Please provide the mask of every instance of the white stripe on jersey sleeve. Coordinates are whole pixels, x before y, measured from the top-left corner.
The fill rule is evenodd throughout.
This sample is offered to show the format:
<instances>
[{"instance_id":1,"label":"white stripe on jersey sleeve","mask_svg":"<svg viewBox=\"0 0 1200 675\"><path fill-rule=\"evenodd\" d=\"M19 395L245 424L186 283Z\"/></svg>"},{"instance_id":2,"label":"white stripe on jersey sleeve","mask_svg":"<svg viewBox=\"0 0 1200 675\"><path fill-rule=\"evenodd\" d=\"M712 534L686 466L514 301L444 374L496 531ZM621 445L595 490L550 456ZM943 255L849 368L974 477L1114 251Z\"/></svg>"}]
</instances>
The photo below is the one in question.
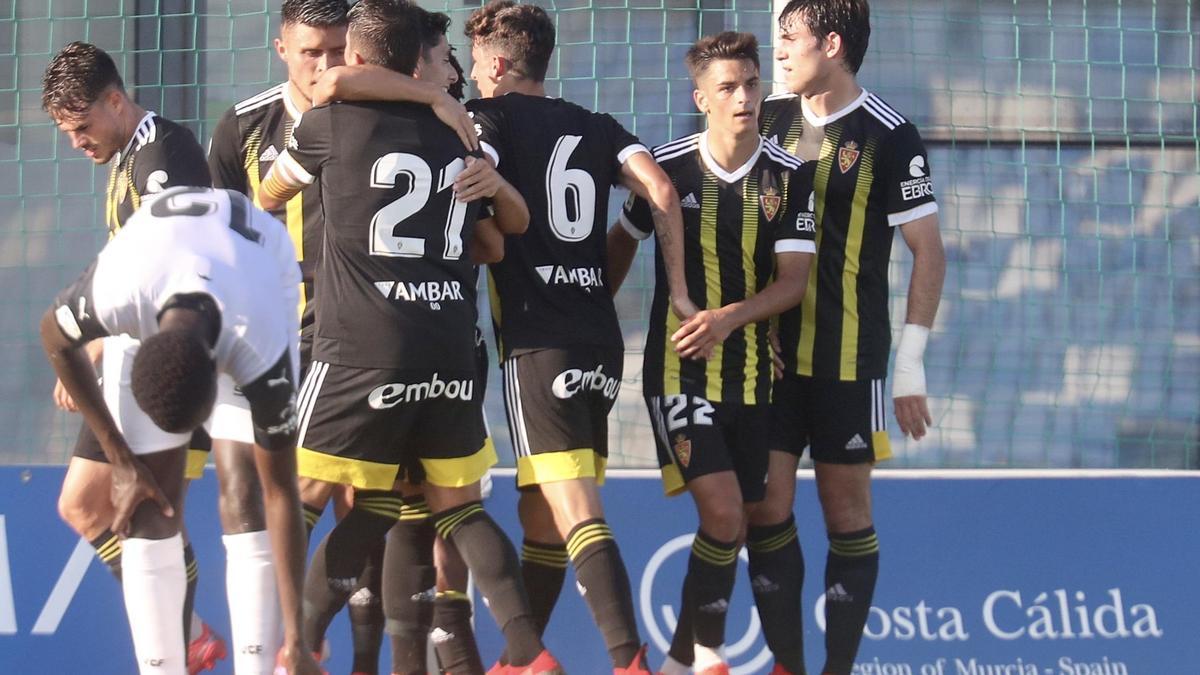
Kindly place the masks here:
<instances>
[{"instance_id":1,"label":"white stripe on jersey sleeve","mask_svg":"<svg viewBox=\"0 0 1200 675\"><path fill-rule=\"evenodd\" d=\"M491 158L494 164L495 168L499 168L500 162L500 156L495 147L488 143L481 141L480 144L481 149Z\"/></svg>"},{"instance_id":2,"label":"white stripe on jersey sleeve","mask_svg":"<svg viewBox=\"0 0 1200 675\"><path fill-rule=\"evenodd\" d=\"M291 157L286 149L274 162L268 176L273 175L287 188L291 190L300 190L310 185L315 181L315 177L307 172L298 162Z\"/></svg>"},{"instance_id":3,"label":"white stripe on jersey sleeve","mask_svg":"<svg viewBox=\"0 0 1200 675\"><path fill-rule=\"evenodd\" d=\"M632 156L642 152L649 153L649 151L647 147L640 143L636 143L628 146L623 149L617 154L618 164L622 165Z\"/></svg>"},{"instance_id":4,"label":"white stripe on jersey sleeve","mask_svg":"<svg viewBox=\"0 0 1200 675\"><path fill-rule=\"evenodd\" d=\"M816 248L814 240L794 239L783 239L776 242L774 248L774 253L787 253L791 252L800 253L809 253L816 254Z\"/></svg>"},{"instance_id":5,"label":"white stripe on jersey sleeve","mask_svg":"<svg viewBox=\"0 0 1200 675\"><path fill-rule=\"evenodd\" d=\"M619 214L619 222L627 233L636 240L646 240L653 232L645 232L633 225L626 215L623 208Z\"/></svg>"},{"instance_id":6,"label":"white stripe on jersey sleeve","mask_svg":"<svg viewBox=\"0 0 1200 675\"><path fill-rule=\"evenodd\" d=\"M889 214L888 219L889 226L895 227L911 222L925 216L933 214L938 212L938 204L935 202L928 202L905 211Z\"/></svg>"}]
</instances>

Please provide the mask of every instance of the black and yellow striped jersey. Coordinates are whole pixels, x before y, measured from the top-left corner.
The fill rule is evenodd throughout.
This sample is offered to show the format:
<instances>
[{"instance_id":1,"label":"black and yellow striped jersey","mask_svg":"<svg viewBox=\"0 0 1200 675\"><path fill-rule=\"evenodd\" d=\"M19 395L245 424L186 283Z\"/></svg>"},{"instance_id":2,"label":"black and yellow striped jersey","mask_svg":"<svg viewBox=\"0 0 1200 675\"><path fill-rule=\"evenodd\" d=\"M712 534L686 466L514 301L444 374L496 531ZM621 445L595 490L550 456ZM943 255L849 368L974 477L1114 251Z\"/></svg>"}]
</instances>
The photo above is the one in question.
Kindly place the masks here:
<instances>
[{"instance_id":1,"label":"black and yellow striped jersey","mask_svg":"<svg viewBox=\"0 0 1200 675\"><path fill-rule=\"evenodd\" d=\"M302 114L291 99L290 84L283 83L242 101L225 112L214 131L208 159L215 187L237 190L250 197L258 205L256 194L260 183L280 154L286 150L292 138L292 129ZM304 282L302 299L302 327L308 327L314 318L312 300L315 267L320 255L323 232L320 184L314 183L288 201L285 206L270 212L286 226L296 251Z\"/></svg>"},{"instance_id":2,"label":"black and yellow striped jersey","mask_svg":"<svg viewBox=\"0 0 1200 675\"><path fill-rule=\"evenodd\" d=\"M679 193L684 223L684 264L689 297L700 309L713 309L743 300L764 289L773 278L776 252L814 252L815 223L810 204L813 198L813 165L797 159L772 142L761 139L758 149L744 165L731 173L724 170L710 157L705 131L657 147L653 153ZM685 394L703 397L709 401L751 405L769 403L771 384L771 362L768 338L769 320L749 324L732 332L707 361L681 360L669 338L681 325L669 307L669 291L661 255L656 253L656 284L645 351L643 392L647 396ZM654 231L649 206L643 198L631 197L621 214L621 223L634 238L645 238Z\"/></svg>"},{"instance_id":3,"label":"black and yellow striped jersey","mask_svg":"<svg viewBox=\"0 0 1200 675\"><path fill-rule=\"evenodd\" d=\"M139 122L134 133L123 150L113 157L106 190L105 221L111 238L140 206L143 197L176 186L211 187L211 181L203 150L191 132L187 128L148 111Z\"/></svg>"},{"instance_id":4,"label":"black and yellow striped jersey","mask_svg":"<svg viewBox=\"0 0 1200 675\"><path fill-rule=\"evenodd\" d=\"M851 381L886 377L890 346L888 265L895 227L937 212L926 151L916 127L877 97L865 90L844 109L822 118L809 111L800 97L790 94L771 96L762 105L760 132L804 160L815 160L815 211L817 222L817 255L802 304L781 316L779 329L787 371L803 375Z\"/></svg>"}]
</instances>

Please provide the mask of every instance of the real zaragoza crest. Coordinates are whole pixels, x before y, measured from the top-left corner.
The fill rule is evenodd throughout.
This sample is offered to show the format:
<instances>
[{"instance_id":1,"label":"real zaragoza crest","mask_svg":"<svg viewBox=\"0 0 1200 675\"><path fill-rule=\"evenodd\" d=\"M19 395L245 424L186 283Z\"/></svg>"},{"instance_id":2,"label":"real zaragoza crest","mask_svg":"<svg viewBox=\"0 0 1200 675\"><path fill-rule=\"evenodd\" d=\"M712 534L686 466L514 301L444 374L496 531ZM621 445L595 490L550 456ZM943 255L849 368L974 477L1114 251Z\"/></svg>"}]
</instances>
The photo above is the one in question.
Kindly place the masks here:
<instances>
[{"instance_id":1,"label":"real zaragoza crest","mask_svg":"<svg viewBox=\"0 0 1200 675\"><path fill-rule=\"evenodd\" d=\"M843 174L848 173L858 160L860 153L857 142L849 141L839 150L838 158L839 168Z\"/></svg>"},{"instance_id":2,"label":"real zaragoza crest","mask_svg":"<svg viewBox=\"0 0 1200 675\"><path fill-rule=\"evenodd\" d=\"M692 452L691 442L681 433L676 435L674 445L675 456L685 469L689 465Z\"/></svg>"},{"instance_id":3,"label":"real zaragoza crest","mask_svg":"<svg viewBox=\"0 0 1200 675\"><path fill-rule=\"evenodd\" d=\"M776 217L780 209L782 198L778 190L773 186L766 186L760 190L760 202L764 215L768 221L773 221Z\"/></svg>"}]
</instances>

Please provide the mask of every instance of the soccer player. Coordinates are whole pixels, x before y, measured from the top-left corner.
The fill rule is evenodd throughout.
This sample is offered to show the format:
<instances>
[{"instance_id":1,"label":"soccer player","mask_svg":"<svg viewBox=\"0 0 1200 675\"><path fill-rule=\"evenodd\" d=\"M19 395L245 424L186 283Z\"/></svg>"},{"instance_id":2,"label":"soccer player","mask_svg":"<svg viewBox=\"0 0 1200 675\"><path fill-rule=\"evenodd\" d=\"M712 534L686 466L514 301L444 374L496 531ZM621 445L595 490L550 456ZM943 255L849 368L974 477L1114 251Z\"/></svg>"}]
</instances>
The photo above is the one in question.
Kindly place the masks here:
<instances>
[{"instance_id":1,"label":"soccer player","mask_svg":"<svg viewBox=\"0 0 1200 675\"><path fill-rule=\"evenodd\" d=\"M346 0L285 0L280 11L280 36L274 41L277 54L287 67L288 80L230 107L217 124L210 147L209 163L215 187L233 189L252 197L277 157L288 145L296 122L311 106L312 89L323 71L343 64L348 6ZM226 579L234 645L235 670L240 673L271 673L278 648L278 618L273 569L250 442L226 440L228 426L246 428L246 422L230 414L237 406L223 406L220 400L214 412L214 455L221 485L220 506L227 557ZM323 241L320 186L314 184L271 213L286 225L297 252L303 277L301 301L300 373L305 373L311 356L314 316L314 274ZM350 612L354 638L355 672L375 673L384 621L378 597L378 582L358 591ZM336 487L321 481L300 480L306 526L311 533ZM307 642L319 646L322 636L306 635ZM378 578L363 574L364 581Z\"/></svg>"},{"instance_id":2,"label":"soccer player","mask_svg":"<svg viewBox=\"0 0 1200 675\"><path fill-rule=\"evenodd\" d=\"M474 272L469 250L479 209L475 197L491 197L499 220L503 212L524 211L524 204L512 186L492 182L494 193L455 180L463 175L483 176L487 162L465 155L465 148L425 105L336 103L309 111L295 130L292 147L277 160L258 192L265 206L276 206L320 178L326 222L326 249L316 280L320 290L313 361L303 393L300 463L303 475L356 486L356 502L388 492L399 474L423 477L423 500L407 499L397 508L400 523L428 521L463 554L502 629L517 665L532 672L557 672L557 662L544 648L531 619L512 545L480 505L479 481L496 457L486 440L480 401L474 396ZM350 10L346 62L377 64L411 76L423 52L444 45L444 25L439 33L428 12L403 0L362 0ZM409 574L384 576L383 608L390 621L395 605L433 587L432 535L415 527L391 532L386 550L413 555ZM361 558L338 570L326 555L326 577L331 589L346 588L361 568ZM331 532L326 551L341 531L360 528L352 512Z\"/></svg>"},{"instance_id":3,"label":"soccer player","mask_svg":"<svg viewBox=\"0 0 1200 675\"><path fill-rule=\"evenodd\" d=\"M758 135L757 120L761 98L757 39L751 34L726 32L699 40L687 52L686 63L695 84L694 101L707 120L707 130L659 146L653 153L683 196L685 227L685 267L690 297L702 310L682 323L668 311L661 256L656 261L657 280L645 353L644 388L666 491L670 496L687 490L695 502L700 522L689 560L675 644L694 645L695 673L728 673L723 650L726 609L735 582L736 562L747 506L763 500L768 461L767 433L772 367L768 336L769 318L801 302L815 249L811 206L813 168ZM622 278L634 251L633 240L649 235L650 227L645 200L631 199L622 211L621 226L611 232L617 278ZM661 671L670 675L689 671L674 648Z\"/></svg>"},{"instance_id":4,"label":"soccer player","mask_svg":"<svg viewBox=\"0 0 1200 675\"><path fill-rule=\"evenodd\" d=\"M147 200L74 284L63 291L41 319L42 344L62 383L97 436L112 468L113 528L123 539L123 590L140 672L176 675L186 672L182 626L178 620L183 605L186 581L181 529L184 469L188 436L210 416L216 395L218 373L228 374L243 389L252 420L256 459L275 556L279 562L279 594L286 634L283 660L290 673L319 673L300 635L300 585L303 568L303 536L295 477L295 449L296 287L300 280L292 246L280 224L234 192L179 186ZM103 394L83 347L88 340L125 333L142 342L135 356L117 377L105 377Z\"/></svg>"},{"instance_id":5,"label":"soccer player","mask_svg":"<svg viewBox=\"0 0 1200 675\"><path fill-rule=\"evenodd\" d=\"M826 658L822 673L850 673L871 604L879 566L879 545L872 518L870 476L875 462L891 457L884 412L884 386L892 333L889 318L889 257L897 228L913 256L905 322L898 345L892 391L896 417L903 433L920 440L932 421L927 407L923 355L940 296L946 266L927 154L916 128L893 108L855 82L871 33L866 0L791 0L781 12L775 56L789 93L768 98L760 116L763 135L778 139L789 150L816 163L815 210L818 223L817 258L802 305L781 317L779 330L786 372L774 391L771 467L766 499L752 518L747 540L752 577L768 580L755 588L780 590L755 594L765 635L777 658L777 673L804 674L800 603L803 563L792 515L797 461L807 445L810 449L829 543L825 572Z\"/></svg>"},{"instance_id":6,"label":"soccer player","mask_svg":"<svg viewBox=\"0 0 1200 675\"><path fill-rule=\"evenodd\" d=\"M43 108L76 147L97 164L111 164L105 203L105 222L111 238L147 196L176 185L210 186L210 179L202 150L189 130L140 107L128 96L113 59L97 46L75 41L57 52L43 75ZM87 424L83 424L62 488L58 506L61 518L96 548L98 556L120 580L122 552L120 540L112 530L113 507L110 499L111 469L95 435ZM199 570L189 541L184 547L188 574L188 589L183 618L185 634L195 638L189 646L189 659L192 672L210 668L227 653L224 643L192 610ZM138 346L126 337L116 336L90 343L87 348L94 362L103 359L104 367L116 375ZM209 436L200 428L190 443L186 476L191 479L201 476L209 445ZM60 382L56 382L54 397L58 407L75 412L76 408Z\"/></svg>"},{"instance_id":7,"label":"soccer player","mask_svg":"<svg viewBox=\"0 0 1200 675\"><path fill-rule=\"evenodd\" d=\"M506 239L504 260L489 266L494 299L492 311L503 369L506 412L517 456L517 480L522 492L520 511L525 532L522 569L540 630L545 630L569 561L617 672L647 672L632 603L630 583L614 537L606 521L599 492L607 460L607 416L620 390L623 342L608 281L605 233L609 187L621 183L652 204L654 225L667 258L675 309L686 317L696 310L687 298L682 265L682 221L675 190L640 141L610 117L546 95L544 79L555 44L555 28L543 8L501 0L476 10L465 25L474 61L472 75L483 98L468 104L479 126L482 146L500 170L526 197L533 218L526 234Z\"/></svg>"}]
</instances>

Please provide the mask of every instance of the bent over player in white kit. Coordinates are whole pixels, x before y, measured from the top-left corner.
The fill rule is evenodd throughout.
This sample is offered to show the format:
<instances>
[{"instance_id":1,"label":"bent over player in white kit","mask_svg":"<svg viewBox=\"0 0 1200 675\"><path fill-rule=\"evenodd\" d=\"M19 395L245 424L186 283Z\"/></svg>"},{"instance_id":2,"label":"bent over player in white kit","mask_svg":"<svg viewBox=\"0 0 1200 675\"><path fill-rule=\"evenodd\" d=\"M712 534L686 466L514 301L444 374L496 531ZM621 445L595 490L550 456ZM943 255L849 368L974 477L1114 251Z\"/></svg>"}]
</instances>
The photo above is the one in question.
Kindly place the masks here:
<instances>
[{"instance_id":1,"label":"bent over player in white kit","mask_svg":"<svg viewBox=\"0 0 1200 675\"><path fill-rule=\"evenodd\" d=\"M236 192L179 186L147 200L77 281L61 293L41 321L42 342L52 366L99 440L113 468L114 530L124 538L124 597L141 674L180 675L186 671L180 615L186 578L180 533L183 474L188 437L210 417L217 395L217 373L227 374L242 389L252 422L255 455L275 558L285 636L283 658L290 673L320 673L299 632L304 539L295 475L295 374L297 367L296 290L300 280L294 249L282 225ZM92 339L126 333L143 343L122 377L105 379L103 393L82 346Z\"/></svg>"}]
</instances>

